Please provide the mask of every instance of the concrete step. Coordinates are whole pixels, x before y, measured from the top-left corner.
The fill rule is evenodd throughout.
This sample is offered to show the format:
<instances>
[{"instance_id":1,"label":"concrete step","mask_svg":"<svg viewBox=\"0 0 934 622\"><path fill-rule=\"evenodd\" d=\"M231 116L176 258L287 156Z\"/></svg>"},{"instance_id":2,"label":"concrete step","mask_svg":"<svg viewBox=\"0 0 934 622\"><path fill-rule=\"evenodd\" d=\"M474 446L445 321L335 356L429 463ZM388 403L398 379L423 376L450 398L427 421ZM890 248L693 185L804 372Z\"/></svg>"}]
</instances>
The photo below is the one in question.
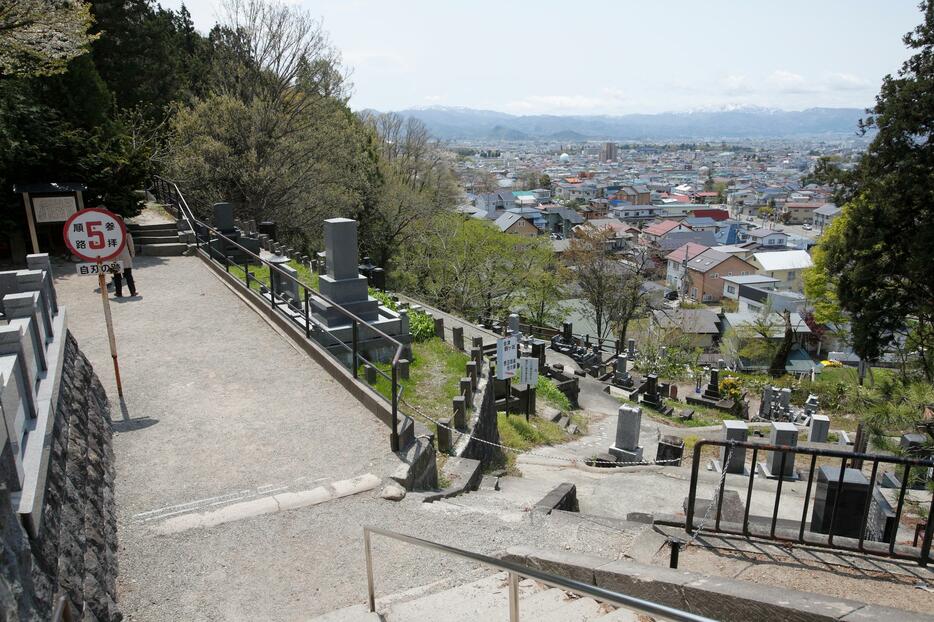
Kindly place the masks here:
<instances>
[{"instance_id":1,"label":"concrete step","mask_svg":"<svg viewBox=\"0 0 934 622\"><path fill-rule=\"evenodd\" d=\"M600 622L640 622L640 618L639 614L631 610L621 608L594 619ZM647 619L643 615L642 620Z\"/></svg>"},{"instance_id":2,"label":"concrete step","mask_svg":"<svg viewBox=\"0 0 934 622\"><path fill-rule=\"evenodd\" d=\"M450 483L438 492L426 495L424 500L429 503L439 499L457 496L478 489L482 476L482 463L478 460L460 457L450 457L446 461L442 470L443 477Z\"/></svg>"},{"instance_id":3,"label":"concrete step","mask_svg":"<svg viewBox=\"0 0 934 622\"><path fill-rule=\"evenodd\" d=\"M182 256L188 248L187 244L175 242L173 243L167 243L140 245L137 250L138 254L144 256Z\"/></svg>"}]
</instances>

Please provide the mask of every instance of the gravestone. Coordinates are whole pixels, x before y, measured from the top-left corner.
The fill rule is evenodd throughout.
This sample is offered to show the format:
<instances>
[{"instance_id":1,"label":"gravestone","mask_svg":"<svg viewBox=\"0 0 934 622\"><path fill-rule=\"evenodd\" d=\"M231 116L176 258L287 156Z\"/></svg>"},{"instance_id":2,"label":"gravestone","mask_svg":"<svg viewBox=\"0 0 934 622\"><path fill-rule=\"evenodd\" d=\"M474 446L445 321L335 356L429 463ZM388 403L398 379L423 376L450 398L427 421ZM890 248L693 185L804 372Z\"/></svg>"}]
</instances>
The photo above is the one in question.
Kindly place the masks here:
<instances>
[{"instance_id":1,"label":"gravestone","mask_svg":"<svg viewBox=\"0 0 934 622\"><path fill-rule=\"evenodd\" d=\"M379 318L379 302L369 296L366 278L358 273L357 248L357 221L345 218L332 218L324 221L326 273L319 276L319 291L327 298L369 323L376 323ZM329 327L348 325L352 322L335 305L315 299L313 307L317 318Z\"/></svg>"},{"instance_id":2,"label":"gravestone","mask_svg":"<svg viewBox=\"0 0 934 622\"><path fill-rule=\"evenodd\" d=\"M508 316L508 330L510 334L514 334L519 333L519 318L518 314L513 313Z\"/></svg>"},{"instance_id":3,"label":"gravestone","mask_svg":"<svg viewBox=\"0 0 934 622\"><path fill-rule=\"evenodd\" d=\"M234 214L234 207L232 203L222 202L213 204L214 218L214 224L215 228L225 235L235 232L236 228Z\"/></svg>"},{"instance_id":4,"label":"gravestone","mask_svg":"<svg viewBox=\"0 0 934 622\"><path fill-rule=\"evenodd\" d=\"M745 474L745 467L746 447L733 446L728 464L726 461L726 456L729 450L729 447L722 447L720 451L720 465L727 473L738 474ZM737 420L724 420L722 424L724 431L724 438L728 441L746 442L748 439L748 434L749 430L746 422Z\"/></svg>"},{"instance_id":5,"label":"gravestone","mask_svg":"<svg viewBox=\"0 0 934 622\"><path fill-rule=\"evenodd\" d=\"M564 322L562 325L562 331L561 336L564 343L572 343L574 339L573 334L573 327L572 323L568 322Z\"/></svg>"},{"instance_id":6,"label":"gravestone","mask_svg":"<svg viewBox=\"0 0 934 622\"><path fill-rule=\"evenodd\" d=\"M890 543L894 538L896 534L895 512L882 490L877 487L872 490L872 498L870 502L870 509L867 518L865 537L867 540Z\"/></svg>"},{"instance_id":7,"label":"gravestone","mask_svg":"<svg viewBox=\"0 0 934 622\"><path fill-rule=\"evenodd\" d=\"M663 466L671 466L676 467L681 466L685 444L683 438L672 435L664 435L659 440L655 461Z\"/></svg>"},{"instance_id":8,"label":"gravestone","mask_svg":"<svg viewBox=\"0 0 934 622\"><path fill-rule=\"evenodd\" d=\"M819 411L819 401L818 396L810 393L805 402L804 407L804 414L811 417L815 416Z\"/></svg>"},{"instance_id":9,"label":"gravestone","mask_svg":"<svg viewBox=\"0 0 934 622\"><path fill-rule=\"evenodd\" d=\"M641 462L643 457L643 448L639 446L642 412L641 408L627 405L621 405L618 410L617 426L615 442L608 450L621 462Z\"/></svg>"},{"instance_id":10,"label":"gravestone","mask_svg":"<svg viewBox=\"0 0 934 622\"><path fill-rule=\"evenodd\" d=\"M270 269L270 278L273 290L277 296L293 301L299 301L298 282L297 284L298 274L297 270L288 265L289 260L288 257L279 255L268 258L269 263L275 265L278 269Z\"/></svg>"},{"instance_id":11,"label":"gravestone","mask_svg":"<svg viewBox=\"0 0 934 622\"><path fill-rule=\"evenodd\" d=\"M772 419L772 415L773 391L771 386L765 386L763 388L759 412L759 417L763 419Z\"/></svg>"},{"instance_id":12,"label":"gravestone","mask_svg":"<svg viewBox=\"0 0 934 622\"><path fill-rule=\"evenodd\" d=\"M789 478L795 476L795 454L791 452L784 452L774 451L768 453L767 462L769 471L773 477ZM771 422L770 444L780 446L796 447L798 438L798 429L794 424L787 422ZM781 469L782 455L786 455L783 472Z\"/></svg>"},{"instance_id":13,"label":"gravestone","mask_svg":"<svg viewBox=\"0 0 934 622\"><path fill-rule=\"evenodd\" d=\"M635 339L629 338L627 345L627 357L632 360L636 359L635 358Z\"/></svg>"},{"instance_id":14,"label":"gravestone","mask_svg":"<svg viewBox=\"0 0 934 622\"><path fill-rule=\"evenodd\" d=\"M823 466L818 469L817 483L810 528L812 532L828 534L832 531L833 535L854 538L859 537L863 513L869 492L869 481L860 470L847 468L843 475L843 480L841 485L839 467ZM836 515L832 514L835 502L837 504Z\"/></svg>"},{"instance_id":15,"label":"gravestone","mask_svg":"<svg viewBox=\"0 0 934 622\"><path fill-rule=\"evenodd\" d=\"M830 424L829 416L816 414L811 417L809 437L808 438L809 442L817 442L822 443L827 442Z\"/></svg>"},{"instance_id":16,"label":"gravestone","mask_svg":"<svg viewBox=\"0 0 934 622\"><path fill-rule=\"evenodd\" d=\"M706 387L702 397L715 402L721 399L719 388L719 369L710 369L710 380Z\"/></svg>"}]
</instances>

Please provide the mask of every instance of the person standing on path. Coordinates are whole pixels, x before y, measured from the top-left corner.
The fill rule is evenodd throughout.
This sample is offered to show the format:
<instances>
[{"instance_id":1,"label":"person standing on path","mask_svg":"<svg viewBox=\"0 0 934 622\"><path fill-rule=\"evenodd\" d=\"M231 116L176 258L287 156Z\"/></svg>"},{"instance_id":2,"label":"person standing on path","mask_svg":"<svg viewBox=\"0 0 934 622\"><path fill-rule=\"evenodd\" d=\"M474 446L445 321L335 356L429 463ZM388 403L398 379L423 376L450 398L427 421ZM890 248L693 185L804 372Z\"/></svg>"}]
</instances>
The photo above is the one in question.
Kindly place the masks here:
<instances>
[{"instance_id":1,"label":"person standing on path","mask_svg":"<svg viewBox=\"0 0 934 622\"><path fill-rule=\"evenodd\" d=\"M113 276L113 280L116 298L123 298L122 285L125 277L131 296L137 296L138 292L136 288L132 272L133 268L133 259L135 256L135 248L133 238L131 234L127 231L126 238L126 244L120 254L117 256L116 261L122 262L123 266L122 272L116 272Z\"/></svg>"}]
</instances>

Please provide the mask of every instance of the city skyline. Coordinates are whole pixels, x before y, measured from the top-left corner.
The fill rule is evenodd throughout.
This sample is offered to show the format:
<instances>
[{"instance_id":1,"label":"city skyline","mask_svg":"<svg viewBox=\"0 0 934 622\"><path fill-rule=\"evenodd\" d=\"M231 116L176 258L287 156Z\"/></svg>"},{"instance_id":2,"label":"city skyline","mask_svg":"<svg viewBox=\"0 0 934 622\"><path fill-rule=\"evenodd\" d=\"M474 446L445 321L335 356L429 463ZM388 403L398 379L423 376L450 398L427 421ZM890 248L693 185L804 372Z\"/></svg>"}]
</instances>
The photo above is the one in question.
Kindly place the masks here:
<instances>
[{"instance_id":1,"label":"city skyline","mask_svg":"<svg viewBox=\"0 0 934 622\"><path fill-rule=\"evenodd\" d=\"M402 3L350 2L291 0L321 19L334 44L340 51L354 86L350 104L355 110L371 108L383 111L432 106L461 107L518 114L614 115L705 110L750 106L795 110L817 107L870 107L884 75L896 73L908 53L900 39L921 20L915 0L807 3L801 1L751 6L716 1L700 5L680 1L654 5L594 2L573 12L555 2L537 3L533 12L529 7L483 1L463 5L412 0ZM222 0L186 0L197 29L207 31L221 13ZM160 0L166 8L179 9L182 0Z\"/></svg>"}]
</instances>

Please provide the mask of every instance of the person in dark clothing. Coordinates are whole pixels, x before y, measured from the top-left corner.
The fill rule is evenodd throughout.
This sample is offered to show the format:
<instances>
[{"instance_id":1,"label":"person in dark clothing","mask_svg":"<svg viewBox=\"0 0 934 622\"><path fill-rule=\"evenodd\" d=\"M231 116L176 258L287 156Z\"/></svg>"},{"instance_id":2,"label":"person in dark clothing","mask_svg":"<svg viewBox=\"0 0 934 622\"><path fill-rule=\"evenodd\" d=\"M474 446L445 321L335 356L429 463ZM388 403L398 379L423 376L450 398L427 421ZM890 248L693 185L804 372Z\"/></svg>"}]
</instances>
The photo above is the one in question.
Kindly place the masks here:
<instances>
[{"instance_id":1,"label":"person in dark clothing","mask_svg":"<svg viewBox=\"0 0 934 622\"><path fill-rule=\"evenodd\" d=\"M126 245L116 260L123 263L123 269L122 273L114 273L113 280L116 297L123 297L122 286L125 278L131 296L137 296L138 294L132 272L133 268L133 259L135 256L135 249L133 239L131 234L127 233L126 238Z\"/></svg>"}]
</instances>

